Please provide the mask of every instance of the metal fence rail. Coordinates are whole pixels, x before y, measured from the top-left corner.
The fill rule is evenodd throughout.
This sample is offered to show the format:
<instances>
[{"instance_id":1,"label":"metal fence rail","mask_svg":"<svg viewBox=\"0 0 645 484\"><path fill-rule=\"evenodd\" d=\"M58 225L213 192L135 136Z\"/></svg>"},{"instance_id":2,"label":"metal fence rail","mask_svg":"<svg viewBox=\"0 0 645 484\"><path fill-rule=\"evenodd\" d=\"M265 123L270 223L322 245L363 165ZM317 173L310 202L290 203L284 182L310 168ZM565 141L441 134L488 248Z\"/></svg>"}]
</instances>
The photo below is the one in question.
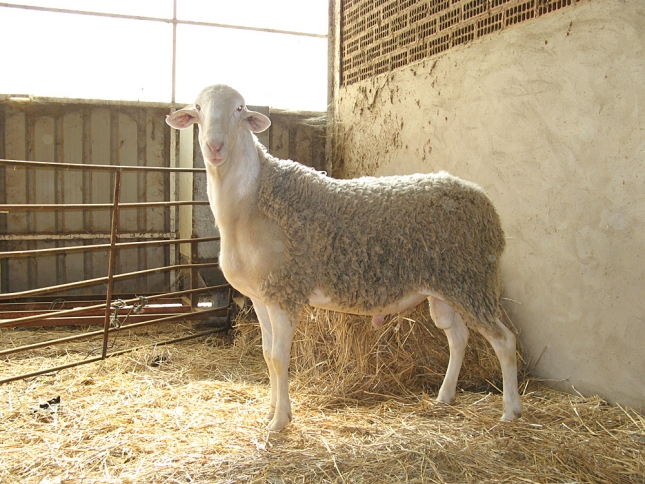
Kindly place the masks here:
<instances>
[{"instance_id":1,"label":"metal fence rail","mask_svg":"<svg viewBox=\"0 0 645 484\"><path fill-rule=\"evenodd\" d=\"M230 330L233 290L229 285L199 287L199 269L218 267L218 262L198 263L197 258L197 244L217 241L220 237L211 237L119 242L119 210L125 208L171 208L183 205L207 205L205 201L177 201L121 203L121 176L124 171L150 171L204 173L205 169L55 163L0 159L0 170L10 165L15 169L100 170L114 173L112 203L86 204L0 204L0 214L23 211L111 210L109 243L78 246L27 250L0 251L0 260L93 251L108 251L108 261L105 276L91 279L0 294L0 329L64 325L75 326L101 325L102 329L10 348L0 348L0 356L4 357L41 348L92 338L102 338L101 355L55 367L0 379L0 384L56 371L103 359L137 349L132 348L110 352L108 342L110 334L165 322L196 319L202 320L217 316L225 319L225 323L210 330L155 343L160 345ZM168 246L172 251L180 244L190 244L191 260L185 263L166 265L149 269L119 273L115 272L117 254L120 249ZM126 297L114 293L115 281L169 271L189 271L189 290L171 290L157 294L139 294ZM93 300L73 301L71 308L43 308L43 302L37 299L45 294L55 294L59 301L68 291L104 283L106 288L104 301ZM201 310L198 305L200 295L226 292L226 305ZM153 301L171 303L153 308L145 309ZM4 234L1 240L11 240L11 234ZM130 311L124 318L120 311ZM69 296L73 299L86 299L78 296ZM121 325L123 319L129 323Z\"/></svg>"}]
</instances>

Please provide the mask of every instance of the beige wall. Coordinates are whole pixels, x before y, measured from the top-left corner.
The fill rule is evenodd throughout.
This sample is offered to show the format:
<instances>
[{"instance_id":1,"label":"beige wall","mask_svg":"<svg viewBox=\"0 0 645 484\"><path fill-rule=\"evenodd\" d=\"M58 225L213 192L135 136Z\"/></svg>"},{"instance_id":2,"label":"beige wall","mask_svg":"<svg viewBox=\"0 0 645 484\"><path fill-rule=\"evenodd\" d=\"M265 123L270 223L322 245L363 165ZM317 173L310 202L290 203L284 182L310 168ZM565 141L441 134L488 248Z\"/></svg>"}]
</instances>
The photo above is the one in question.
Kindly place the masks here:
<instances>
[{"instance_id":1,"label":"beige wall","mask_svg":"<svg viewBox=\"0 0 645 484\"><path fill-rule=\"evenodd\" d=\"M503 263L505 306L520 331L533 375L549 380L557 388L589 394L598 393L608 400L645 409L645 179L645 1L592 0L488 36L411 66L336 90L333 108L335 115L334 175L344 177L399 174L445 170L482 185L497 206L509 241Z\"/></svg>"}]
</instances>

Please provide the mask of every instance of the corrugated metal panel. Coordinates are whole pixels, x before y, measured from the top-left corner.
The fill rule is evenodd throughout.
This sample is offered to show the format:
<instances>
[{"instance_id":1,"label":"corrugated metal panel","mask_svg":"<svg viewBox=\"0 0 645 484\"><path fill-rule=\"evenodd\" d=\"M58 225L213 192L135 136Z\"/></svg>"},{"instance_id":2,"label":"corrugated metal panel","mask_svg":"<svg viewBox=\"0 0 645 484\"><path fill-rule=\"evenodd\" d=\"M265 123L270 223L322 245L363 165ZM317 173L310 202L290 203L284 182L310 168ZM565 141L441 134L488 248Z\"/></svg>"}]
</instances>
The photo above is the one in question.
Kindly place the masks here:
<instances>
[{"instance_id":1,"label":"corrugated metal panel","mask_svg":"<svg viewBox=\"0 0 645 484\"><path fill-rule=\"evenodd\" d=\"M164 121L169 108L164 106L124 105L75 101L67 103L56 101L21 103L0 100L0 158L70 163L140 166L168 166L170 155L170 132ZM110 203L113 195L113 174L103 171L56 170L0 168L0 203ZM15 212L0 216L0 233L37 239L0 241L0 250L25 250L105 243L105 238L92 238L90 234L110 234L110 210L99 211ZM108 264L107 250L81 253L1 260L0 292L14 292L106 276ZM271 112L265 107L252 107L270 116L273 124L269 131L261 134L260 139L275 156L295 160L318 169L324 169L324 127L304 121L319 113ZM123 172L121 183L121 203L169 200L171 179L169 174L157 172ZM119 233L167 233L171 230L168 209L160 208L121 209ZM169 265L171 248L166 247L120 249L116 265L116 274ZM115 283L116 293L157 292L168 287L170 274L166 272ZM192 233L183 233L185 237L205 237L218 235L209 206L181 207L192 219ZM192 179L192 194L195 200L207 200L205 175L181 174ZM198 262L216 261L219 250L219 243L200 244ZM210 283L224 283L217 269L202 270L202 276ZM204 167L195 135L194 167ZM96 286L75 292L104 294L105 288Z\"/></svg>"},{"instance_id":2,"label":"corrugated metal panel","mask_svg":"<svg viewBox=\"0 0 645 484\"><path fill-rule=\"evenodd\" d=\"M168 108L84 103L18 103L2 102L0 106L0 158L70 163L147 166L169 166L169 132L164 122ZM0 170L0 203L110 203L113 192L113 175L107 172L52 169L12 168ZM105 238L87 239L87 234L108 234L110 230L110 211L80 211L13 212L0 217L0 233L18 236L38 234L43 240L21 240L3 241L1 250L21 250L105 243ZM104 276L107 268L108 252L86 252L77 254L44 256L37 258L2 260L2 292L13 292ZM166 173L144 173L124 172L122 179L122 202L147 202L168 200L170 189L170 176ZM121 209L119 232L124 233L168 233L169 227L168 210L161 208ZM169 262L168 248L121 249L117 262L117 273L163 266ZM123 293L158 291L168 286L168 273L117 282L116 291ZM96 287L82 292L104 293L104 287Z\"/></svg>"},{"instance_id":3,"label":"corrugated metal panel","mask_svg":"<svg viewBox=\"0 0 645 484\"><path fill-rule=\"evenodd\" d=\"M326 113L311 112L307 113L284 111L271 111L270 118L272 123L269 133L269 150L274 156L284 159L292 159L321 171L330 171L326 164L325 148L326 138Z\"/></svg>"}]
</instances>

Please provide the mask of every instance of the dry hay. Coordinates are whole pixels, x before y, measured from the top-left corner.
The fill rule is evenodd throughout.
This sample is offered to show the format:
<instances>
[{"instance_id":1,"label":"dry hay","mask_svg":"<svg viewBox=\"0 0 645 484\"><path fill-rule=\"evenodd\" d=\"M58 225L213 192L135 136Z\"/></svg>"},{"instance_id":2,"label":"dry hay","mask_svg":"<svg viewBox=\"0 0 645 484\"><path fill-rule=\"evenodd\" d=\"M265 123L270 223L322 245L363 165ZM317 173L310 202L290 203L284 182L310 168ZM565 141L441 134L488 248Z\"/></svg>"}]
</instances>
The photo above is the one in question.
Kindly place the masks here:
<instances>
[{"instance_id":1,"label":"dry hay","mask_svg":"<svg viewBox=\"0 0 645 484\"><path fill-rule=\"evenodd\" d=\"M296 392L305 393L311 398L320 395L326 407L334 403L342 405L400 397L411 397L423 392L436 392L442 382L449 358L447 341L443 331L436 328L431 319L426 305L422 305L413 311L392 317L381 327L374 329L368 318L322 310L306 310L296 331L292 351L291 370L294 377L292 387ZM499 393L501 386L501 373L498 361L490 345L478 334L472 333L461 374L460 388L467 391ZM261 338L257 323L242 316L238 318L238 340L244 345L260 346Z\"/></svg>"},{"instance_id":2,"label":"dry hay","mask_svg":"<svg viewBox=\"0 0 645 484\"><path fill-rule=\"evenodd\" d=\"M590 482L645 483L645 417L630 409L609 406L601 398L558 393L524 377L521 387L525 416L514 424L499 423L502 409L501 396L494 391L499 376L498 363L484 342L474 334L461 377L457 402L450 407L433 401L447 362L446 340L432 325L423 309L372 328L369 320L317 311L304 314L308 324L300 324L294 344L292 374L293 423L280 433L266 432L267 388L268 380L256 324L243 317L234 342L217 337L142 349L107 360L0 386L0 482L63 483L314 482L355 483L394 482ZM31 357L11 356L0 367L2 377L66 362L90 351L96 342L33 351ZM129 336L131 347L196 329L187 325L166 325ZM44 332L20 330L0 332L0 347L42 337ZM62 398L56 414L38 408L38 404L58 395ZM48 332L63 337L61 328Z\"/></svg>"}]
</instances>

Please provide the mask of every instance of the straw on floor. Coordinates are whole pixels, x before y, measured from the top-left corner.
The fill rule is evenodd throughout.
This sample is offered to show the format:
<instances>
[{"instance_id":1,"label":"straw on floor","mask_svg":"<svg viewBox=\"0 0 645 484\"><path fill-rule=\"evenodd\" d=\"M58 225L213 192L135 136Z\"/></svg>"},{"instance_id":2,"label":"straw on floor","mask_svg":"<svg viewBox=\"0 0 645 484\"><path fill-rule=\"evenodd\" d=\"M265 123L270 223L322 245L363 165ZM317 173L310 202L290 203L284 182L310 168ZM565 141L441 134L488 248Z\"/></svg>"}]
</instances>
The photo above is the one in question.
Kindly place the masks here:
<instances>
[{"instance_id":1,"label":"straw on floor","mask_svg":"<svg viewBox=\"0 0 645 484\"><path fill-rule=\"evenodd\" d=\"M315 310L304 313L293 347L291 386L295 421L279 434L265 431L268 377L261 352L258 326L248 315L241 317L235 337L216 337L142 349L100 362L0 386L0 482L63 483L316 482L345 483L432 482L580 482L645 483L645 417L634 410L606 404L601 398L557 393L522 375L521 391L525 414L517 423L502 424L498 363L484 340L473 334L462 372L457 400L451 407L433 401L449 357L444 337L432 324L425 308L394 318L375 330L367 319ZM87 342L7 357L0 365L2 377L85 357L96 344ZM136 346L196 329L188 324L151 328L114 342ZM0 347L42 339L50 332L62 337L67 329L1 331ZM60 404L44 408L47 401L59 396Z\"/></svg>"}]
</instances>

